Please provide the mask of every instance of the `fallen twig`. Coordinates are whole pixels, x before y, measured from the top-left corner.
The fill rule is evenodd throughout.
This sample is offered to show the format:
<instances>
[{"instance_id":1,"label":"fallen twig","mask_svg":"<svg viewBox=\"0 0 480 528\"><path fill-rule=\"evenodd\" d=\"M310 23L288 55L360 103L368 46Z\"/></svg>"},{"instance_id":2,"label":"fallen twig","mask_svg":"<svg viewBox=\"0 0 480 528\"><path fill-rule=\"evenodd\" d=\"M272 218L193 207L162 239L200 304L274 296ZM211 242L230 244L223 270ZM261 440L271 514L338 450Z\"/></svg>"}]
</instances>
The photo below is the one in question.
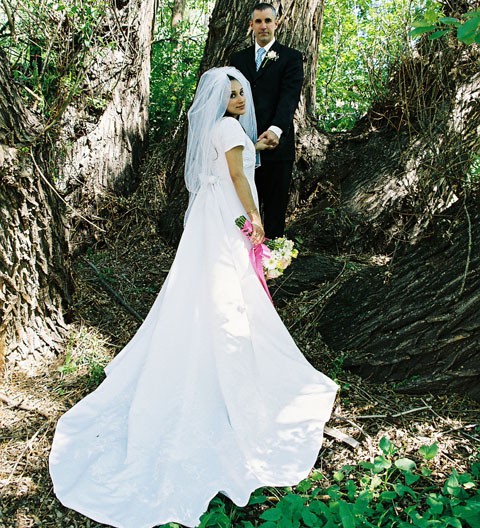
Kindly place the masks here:
<instances>
[{"instance_id":1,"label":"fallen twig","mask_svg":"<svg viewBox=\"0 0 480 528\"><path fill-rule=\"evenodd\" d=\"M114 290L103 278L101 273L97 267L93 263L88 260L84 258L83 260L96 274L100 283L107 292L123 307L132 315L141 322L145 319L132 307L121 297L119 293Z\"/></svg>"},{"instance_id":2,"label":"fallen twig","mask_svg":"<svg viewBox=\"0 0 480 528\"><path fill-rule=\"evenodd\" d=\"M343 442L349 445L353 448L357 448L360 444L357 440L336 429L325 426L324 431L325 434Z\"/></svg>"},{"instance_id":3,"label":"fallen twig","mask_svg":"<svg viewBox=\"0 0 480 528\"><path fill-rule=\"evenodd\" d=\"M424 407L420 407L401 412L393 414L386 414L368 415L364 415L356 416L356 419L366 419L389 418L395 418L409 414L424 410L431 410L431 406L422 406Z\"/></svg>"}]
</instances>

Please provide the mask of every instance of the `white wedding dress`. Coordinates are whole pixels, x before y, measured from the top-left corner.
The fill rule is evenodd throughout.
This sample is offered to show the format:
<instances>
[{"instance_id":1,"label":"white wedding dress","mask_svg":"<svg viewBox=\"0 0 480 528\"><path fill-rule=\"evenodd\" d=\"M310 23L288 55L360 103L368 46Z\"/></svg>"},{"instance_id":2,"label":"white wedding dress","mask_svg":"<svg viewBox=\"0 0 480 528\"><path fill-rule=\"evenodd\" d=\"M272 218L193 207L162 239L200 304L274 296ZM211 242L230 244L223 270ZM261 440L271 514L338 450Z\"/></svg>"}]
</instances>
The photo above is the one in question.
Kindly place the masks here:
<instances>
[{"instance_id":1,"label":"white wedding dress","mask_svg":"<svg viewBox=\"0 0 480 528\"><path fill-rule=\"evenodd\" d=\"M254 177L255 149L236 119L229 117L222 119L215 129L212 174L195 198L170 272L144 323L125 348L106 368L107 377L99 387L62 416L58 423L50 457L50 470L56 494L63 504L101 523L121 528L148 528L170 522L177 522L189 527L197 526L211 499L220 491L239 506L246 505L252 491L260 487L294 485L307 476L315 462L322 443L323 427L330 416L337 388L335 383L310 365L296 346L263 289L249 261L250 244L235 224L234 219L245 213L230 178L224 152L237 145L244 145L244 168L255 194Z\"/></svg>"}]
</instances>

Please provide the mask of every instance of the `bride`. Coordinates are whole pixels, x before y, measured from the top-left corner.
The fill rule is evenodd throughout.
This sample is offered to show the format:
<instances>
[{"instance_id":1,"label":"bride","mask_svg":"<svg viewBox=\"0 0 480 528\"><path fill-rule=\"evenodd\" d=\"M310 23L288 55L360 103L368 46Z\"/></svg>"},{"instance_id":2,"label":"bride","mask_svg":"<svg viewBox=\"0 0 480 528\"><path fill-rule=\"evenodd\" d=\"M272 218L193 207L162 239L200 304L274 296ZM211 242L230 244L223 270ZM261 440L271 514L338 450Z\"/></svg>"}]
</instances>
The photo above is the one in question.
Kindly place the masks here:
<instances>
[{"instance_id":1,"label":"bride","mask_svg":"<svg viewBox=\"0 0 480 528\"><path fill-rule=\"evenodd\" d=\"M149 528L173 521L194 528L218 491L240 506L247 505L251 492L262 486L292 486L307 476L315 462L322 443L324 425L330 416L337 388L334 382L313 368L300 352L276 312L249 261L249 248L265 239L258 209L254 178L257 151L269 147L264 141L256 143L256 125L250 86L241 73L233 67L213 68L202 76L190 111L185 176L190 196L184 231L171 270L145 321L128 344L105 369L107 376L102 385L59 418L50 456L50 471L56 495L64 505L102 523L121 528ZM251 243L235 224L235 218L248 215L254 228Z\"/></svg>"}]
</instances>

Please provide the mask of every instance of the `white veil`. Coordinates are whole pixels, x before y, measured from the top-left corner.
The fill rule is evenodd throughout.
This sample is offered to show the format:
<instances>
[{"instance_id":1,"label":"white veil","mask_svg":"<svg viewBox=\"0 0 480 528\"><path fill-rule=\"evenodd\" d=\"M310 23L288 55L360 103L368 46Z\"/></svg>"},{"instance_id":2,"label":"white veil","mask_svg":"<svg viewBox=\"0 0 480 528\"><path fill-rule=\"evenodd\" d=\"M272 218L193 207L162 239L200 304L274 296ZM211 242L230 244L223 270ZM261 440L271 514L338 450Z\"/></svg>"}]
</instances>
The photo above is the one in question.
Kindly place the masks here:
<instances>
[{"instance_id":1,"label":"white veil","mask_svg":"<svg viewBox=\"0 0 480 528\"><path fill-rule=\"evenodd\" d=\"M246 106L246 113L240 116L239 121L249 138L255 143L257 139L257 132L255 112L250 84L240 71L233 67L222 67L209 69L201 76L192 105L188 113L188 129L187 148L185 166L185 181L189 194L189 204L185 217L185 223L196 195L202 185L208 182L211 174L212 152L212 135L216 124L225 114L229 102L231 91L231 81L229 75L239 81L243 88Z\"/></svg>"}]
</instances>

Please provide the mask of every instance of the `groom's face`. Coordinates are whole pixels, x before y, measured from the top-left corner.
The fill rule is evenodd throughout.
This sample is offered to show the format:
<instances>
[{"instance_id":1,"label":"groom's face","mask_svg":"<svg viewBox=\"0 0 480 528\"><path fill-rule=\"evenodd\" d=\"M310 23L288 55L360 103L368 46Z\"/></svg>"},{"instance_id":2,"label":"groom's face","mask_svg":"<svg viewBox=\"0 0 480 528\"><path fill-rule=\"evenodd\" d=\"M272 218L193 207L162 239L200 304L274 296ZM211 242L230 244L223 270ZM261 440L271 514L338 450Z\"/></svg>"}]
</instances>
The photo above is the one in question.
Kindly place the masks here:
<instances>
[{"instance_id":1,"label":"groom's face","mask_svg":"<svg viewBox=\"0 0 480 528\"><path fill-rule=\"evenodd\" d=\"M257 43L262 47L268 44L274 37L275 31L277 27L277 24L274 13L272 9L267 9L263 10L254 10L252 18L250 22L250 26L255 37Z\"/></svg>"}]
</instances>

